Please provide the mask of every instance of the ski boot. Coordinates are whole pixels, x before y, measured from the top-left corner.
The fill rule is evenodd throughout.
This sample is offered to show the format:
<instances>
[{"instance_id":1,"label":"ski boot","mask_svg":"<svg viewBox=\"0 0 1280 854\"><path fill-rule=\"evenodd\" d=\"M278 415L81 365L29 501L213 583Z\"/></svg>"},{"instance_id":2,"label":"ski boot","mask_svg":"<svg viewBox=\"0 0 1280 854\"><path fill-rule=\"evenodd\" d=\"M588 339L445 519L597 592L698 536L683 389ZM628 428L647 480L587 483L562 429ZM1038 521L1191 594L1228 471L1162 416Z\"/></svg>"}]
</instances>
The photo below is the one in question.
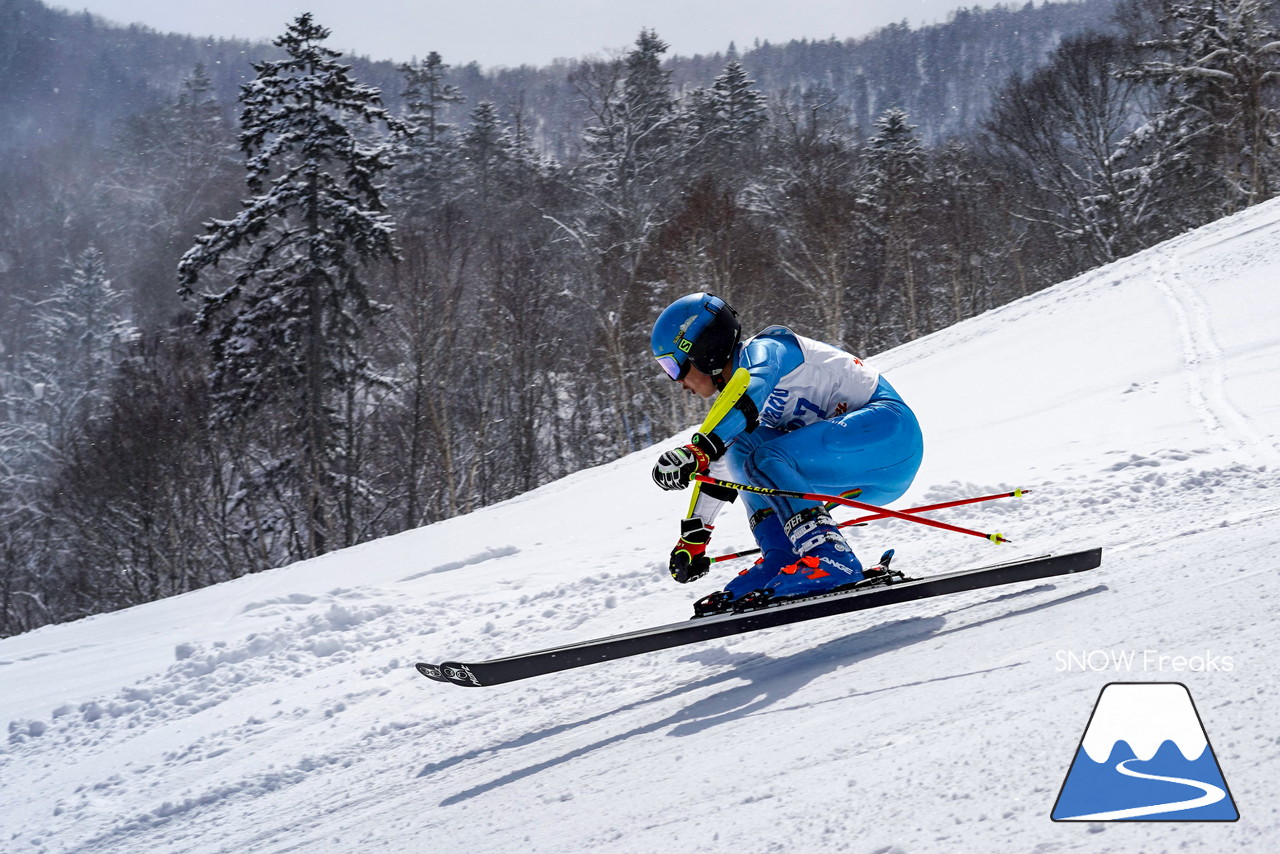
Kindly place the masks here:
<instances>
[{"instance_id":1,"label":"ski boot","mask_svg":"<svg viewBox=\"0 0 1280 854\"><path fill-rule=\"evenodd\" d=\"M736 604L749 594L763 588L776 577L781 569L793 563L799 556L792 551L792 543L785 533L776 513L770 508L764 508L753 514L750 520L752 532L762 552L761 558L730 581L723 590L710 594L694 603L694 616L699 617L736 610Z\"/></svg>"},{"instance_id":2,"label":"ski boot","mask_svg":"<svg viewBox=\"0 0 1280 854\"><path fill-rule=\"evenodd\" d=\"M743 610L743 603L750 605L766 585L777 576L781 568L780 561L770 561L765 558L760 558L750 567L742 571L721 590L704 597L694 604L695 617L707 616L712 614Z\"/></svg>"},{"instance_id":3,"label":"ski boot","mask_svg":"<svg viewBox=\"0 0 1280 854\"><path fill-rule=\"evenodd\" d=\"M902 571L889 568L895 550L889 549L883 553L878 564L864 569L864 580L852 583L844 583L826 590L821 590L816 592L834 592L848 590L861 590L866 588L886 586L909 580ZM785 597L775 595L775 588L754 590L734 600L730 603L735 613L742 613L763 608L772 604L779 604L779 600L785 601ZM799 566L794 571L801 572L812 569L819 562L815 559L807 556L799 561ZM801 594L800 599L804 596L813 594Z\"/></svg>"},{"instance_id":4,"label":"ski boot","mask_svg":"<svg viewBox=\"0 0 1280 854\"><path fill-rule=\"evenodd\" d=\"M851 550L828 513L821 507L810 507L788 519L783 528L793 543L794 550L801 556L799 561L784 568L764 589L771 593L771 598L786 598L810 595L857 584L866 578L861 563Z\"/></svg>"}]
</instances>

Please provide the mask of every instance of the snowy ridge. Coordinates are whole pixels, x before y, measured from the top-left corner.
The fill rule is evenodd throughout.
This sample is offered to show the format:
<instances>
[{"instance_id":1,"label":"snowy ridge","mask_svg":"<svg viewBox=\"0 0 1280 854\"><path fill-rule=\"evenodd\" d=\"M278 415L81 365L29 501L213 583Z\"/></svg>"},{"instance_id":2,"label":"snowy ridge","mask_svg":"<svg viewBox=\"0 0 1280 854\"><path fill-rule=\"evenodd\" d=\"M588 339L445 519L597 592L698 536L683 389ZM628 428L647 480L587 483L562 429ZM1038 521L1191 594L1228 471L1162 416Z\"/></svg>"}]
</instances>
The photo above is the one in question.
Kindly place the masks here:
<instances>
[{"instance_id":1,"label":"snowy ridge","mask_svg":"<svg viewBox=\"0 0 1280 854\"><path fill-rule=\"evenodd\" d=\"M937 518L1008 534L1006 547L890 521L853 530L850 543L864 555L895 546L901 568L924 575L1050 552L1104 546L1104 566L1083 576L962 594L711 642L474 692L425 681L412 661L508 655L685 618L693 599L723 584L734 564L687 588L671 584L664 567L688 498L652 488L650 449L467 516L165 601L0 640L0 850L31 852L531 852L1080 850L1272 850L1280 845L1273 767L1280 758L1280 660L1274 655L1275 615L1280 604L1280 287L1280 203L1271 202L872 359L917 410L926 429L926 463L904 506L1026 487L1029 496L948 511ZM1242 817L1227 827L1134 822L1091 834L1085 825L1053 825L1048 816L1102 686L1127 681L1184 682L1191 690ZM1061 669L1060 651L1158 652L1135 662L1230 656L1232 669ZM727 552L752 545L737 506L718 523L712 549ZM1089 747L1125 742L1141 754L1152 746L1120 716ZM1188 757L1197 743L1183 727L1177 745Z\"/></svg>"}]
</instances>

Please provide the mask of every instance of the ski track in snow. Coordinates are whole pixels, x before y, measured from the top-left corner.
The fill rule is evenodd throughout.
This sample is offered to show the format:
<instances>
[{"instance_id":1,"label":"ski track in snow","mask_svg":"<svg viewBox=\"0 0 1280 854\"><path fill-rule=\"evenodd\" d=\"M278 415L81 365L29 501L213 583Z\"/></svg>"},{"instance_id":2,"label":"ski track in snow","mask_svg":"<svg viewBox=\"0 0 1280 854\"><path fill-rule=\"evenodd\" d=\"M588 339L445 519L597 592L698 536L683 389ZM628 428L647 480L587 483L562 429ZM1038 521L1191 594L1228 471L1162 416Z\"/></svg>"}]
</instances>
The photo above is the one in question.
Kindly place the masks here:
<instances>
[{"instance_id":1,"label":"ski track in snow","mask_svg":"<svg viewBox=\"0 0 1280 854\"><path fill-rule=\"evenodd\" d=\"M723 582L722 576L674 589L664 569L683 501L645 491L650 453L590 471L466 518L161 603L0 641L0 709L9 737L0 751L0 849L45 854L284 852L736 851L981 851L1274 850L1280 841L1272 777L1280 752L1280 667L1272 651L1280 585L1280 470L1274 464L1275 402L1241 397L1233 360L1275 345L1251 326L1249 342L1204 280L1218 253L1252 240L1244 258L1265 259L1280 251L1280 204L1269 205L888 354L925 401L981 373L964 355L1016 325L1055 315L1063 337L1087 337L1091 324L1070 314L1077 300L1093 309L1170 306L1164 331L1151 315L1130 320L1179 362L1167 376L1121 364L1082 393L1030 460L975 459L971 443L989 431L1009 446L1051 426L976 413L959 438L933 441L915 504L1030 487L1028 496L937 512L935 519L1006 533L1014 542L1004 547L889 520L852 530L850 541L861 554L895 546L901 568L925 574L1095 545L1105 547L1103 568L1078 576L959 594L700 644L494 688L470 690L426 682L411 669L414 659L489 658L684 618L693 600ZM1242 816L1234 825L1054 825L1048 815L1102 684L1137 679L1186 682L1194 695ZM1123 649L1233 656L1232 672L1057 672L1056 651ZM616 557L606 565L585 564L601 537L573 525L583 491L616 493L621 480L638 483L634 506L621 502L608 538ZM750 544L738 507L725 511L714 544L728 552ZM1076 382L1046 339L1034 383ZM77 669L80 659L99 663L105 674ZM1273 299L1259 288L1239 298Z\"/></svg>"},{"instance_id":2,"label":"ski track in snow","mask_svg":"<svg viewBox=\"0 0 1280 854\"><path fill-rule=\"evenodd\" d=\"M1231 401L1227 393L1223 351L1215 336L1209 306L1195 289L1187 286L1181 271L1183 264L1176 248L1170 247L1167 251L1153 254L1152 281L1166 297L1174 314L1183 343L1189 396L1209 432L1222 435L1224 440L1242 452L1275 462L1276 450Z\"/></svg>"}]
</instances>

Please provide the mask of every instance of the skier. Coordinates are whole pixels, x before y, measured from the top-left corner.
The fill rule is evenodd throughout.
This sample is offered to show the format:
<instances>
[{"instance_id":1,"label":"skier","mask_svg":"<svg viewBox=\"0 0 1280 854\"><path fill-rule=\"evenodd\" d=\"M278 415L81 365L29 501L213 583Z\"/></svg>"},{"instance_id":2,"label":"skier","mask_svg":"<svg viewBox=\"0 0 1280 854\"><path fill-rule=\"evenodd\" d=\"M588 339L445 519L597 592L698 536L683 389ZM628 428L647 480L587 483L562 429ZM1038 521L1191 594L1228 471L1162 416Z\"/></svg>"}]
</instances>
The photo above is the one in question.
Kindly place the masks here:
<instances>
[{"instance_id":1,"label":"skier","mask_svg":"<svg viewBox=\"0 0 1280 854\"><path fill-rule=\"evenodd\" d=\"M699 292L675 300L656 319L651 336L652 353L668 376L690 392L706 399L722 394L713 409L720 416L687 444L663 453L651 472L656 484L667 491L687 488L696 472L761 487L808 493L846 493L860 489L857 500L881 506L899 498L909 487L922 461L923 437L915 415L884 377L844 350L799 335L784 326L771 326L743 342L737 314L721 297ZM864 569L822 503L744 491L742 496L762 558L727 584L716 605L724 608L751 591L766 590L773 597L803 596L864 579ZM698 482L669 565L672 578L684 584L708 573L711 563L705 553L718 512L737 497L737 490Z\"/></svg>"}]
</instances>

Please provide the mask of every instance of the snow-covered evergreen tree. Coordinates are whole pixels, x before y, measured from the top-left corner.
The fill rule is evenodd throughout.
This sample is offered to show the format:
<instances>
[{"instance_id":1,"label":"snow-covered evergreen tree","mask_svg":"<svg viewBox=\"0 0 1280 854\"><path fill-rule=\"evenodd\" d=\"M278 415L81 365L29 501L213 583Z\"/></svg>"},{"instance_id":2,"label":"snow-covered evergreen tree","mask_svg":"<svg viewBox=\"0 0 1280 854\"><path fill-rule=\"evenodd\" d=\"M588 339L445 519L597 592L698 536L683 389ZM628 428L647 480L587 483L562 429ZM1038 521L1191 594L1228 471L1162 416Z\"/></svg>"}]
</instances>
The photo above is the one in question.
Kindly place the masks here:
<instances>
[{"instance_id":1,"label":"snow-covered evergreen tree","mask_svg":"<svg viewBox=\"0 0 1280 854\"><path fill-rule=\"evenodd\" d=\"M109 385L137 331L127 318L125 295L108 278L102 253L92 245L67 265L67 277L54 293L34 306L35 337L13 371L4 377L2 387L6 417L0 432L0 471L16 474L38 469L37 460L52 462L74 430L101 412L109 396Z\"/></svg>"},{"instance_id":2,"label":"snow-covered evergreen tree","mask_svg":"<svg viewBox=\"0 0 1280 854\"><path fill-rule=\"evenodd\" d=\"M686 110L686 156L695 172L703 173L712 172L726 178L748 174L753 170L762 140L762 132L767 123L766 100L739 62L735 59L729 61L710 87L700 87L690 93Z\"/></svg>"},{"instance_id":3,"label":"snow-covered evergreen tree","mask_svg":"<svg viewBox=\"0 0 1280 854\"><path fill-rule=\"evenodd\" d=\"M204 294L198 323L211 337L216 418L226 423L246 418L268 408L293 423L294 452L269 468L298 492L303 506L299 548L303 554L321 554L332 545L356 485L349 455L350 411L357 388L374 379L359 340L378 309L368 295L364 275L368 262L395 256L393 224L385 211L379 178L391 165L390 145L367 128L378 124L397 136L407 127L383 108L378 90L353 81L338 52L323 45L330 32L304 13L274 43L286 52L286 59L256 63L257 78L242 87L241 146L247 157L248 185L255 194L234 219L213 221L178 265L183 294L191 295L202 274L222 286Z\"/></svg>"},{"instance_id":4,"label":"snow-covered evergreen tree","mask_svg":"<svg viewBox=\"0 0 1280 854\"><path fill-rule=\"evenodd\" d=\"M632 50L621 60L584 64L570 76L592 116L584 135L584 158L575 175L587 202L581 219L568 228L576 245L584 248L584 262L594 266L589 285L576 294L593 312L598 323L602 361L615 385L619 400L632 398L633 368L654 309L639 278L650 247L647 243L660 225L668 205L678 197L677 170L680 160L678 146L680 121L669 72L661 60L668 47L654 31L642 29ZM624 417L620 419L617 448L630 450L639 446L639 433Z\"/></svg>"},{"instance_id":5,"label":"snow-covered evergreen tree","mask_svg":"<svg viewBox=\"0 0 1280 854\"><path fill-rule=\"evenodd\" d=\"M52 479L74 454L75 440L108 409L111 384L137 334L126 316L126 298L108 278L102 253L91 246L68 264L67 277L52 294L34 306L34 338L11 370L0 372L0 596L4 610L0 623L19 628L31 620L46 621L54 614L41 590L47 588L54 567L42 564L47 544L37 532L46 528L49 515L44 505Z\"/></svg>"},{"instance_id":6,"label":"snow-covered evergreen tree","mask_svg":"<svg viewBox=\"0 0 1280 854\"><path fill-rule=\"evenodd\" d=\"M1163 103L1140 134L1141 140L1155 149L1147 156L1149 180L1169 180L1181 186L1188 201L1207 198L1215 206L1206 211L1207 216L1229 213L1269 198L1275 191L1280 112L1275 93L1280 82L1280 34L1274 25L1273 0L1159 0L1161 33L1137 44L1144 56L1129 73L1154 83L1163 91Z\"/></svg>"},{"instance_id":7,"label":"snow-covered evergreen tree","mask_svg":"<svg viewBox=\"0 0 1280 854\"><path fill-rule=\"evenodd\" d=\"M920 306L922 292L916 267L919 224L917 220L926 178L924 150L905 112L897 108L889 108L876 120L876 134L868 140L865 149L867 172L861 206L865 224L883 253L883 263L880 286L867 296L878 304L900 295L902 307L894 325L907 341L919 336L921 319ZM872 314L878 318L885 312L878 306Z\"/></svg>"},{"instance_id":8,"label":"snow-covered evergreen tree","mask_svg":"<svg viewBox=\"0 0 1280 854\"><path fill-rule=\"evenodd\" d=\"M404 77L404 120L415 130L398 144L396 155L398 179L395 193L400 203L410 215L419 215L442 203L450 178L450 159L454 153L453 125L444 120L449 105L461 103L464 98L457 86L448 81L449 66L438 53L432 50L425 59L400 65L398 69Z\"/></svg>"},{"instance_id":9,"label":"snow-covered evergreen tree","mask_svg":"<svg viewBox=\"0 0 1280 854\"><path fill-rule=\"evenodd\" d=\"M120 256L119 276L128 280L135 290L139 325L148 328L167 323L180 308L173 286L173 267L209 213L235 203L241 197L240 168L235 133L204 66L197 65L172 101L121 122L114 138L114 168L103 184L104 203L110 205L109 234L132 248Z\"/></svg>"},{"instance_id":10,"label":"snow-covered evergreen tree","mask_svg":"<svg viewBox=\"0 0 1280 854\"><path fill-rule=\"evenodd\" d=\"M923 147L915 134L916 126L910 124L907 114L899 108L889 108L875 122L876 132L867 142L866 147L873 189L880 195L879 204L886 207L893 205L896 196L917 186L921 178L923 162Z\"/></svg>"},{"instance_id":11,"label":"snow-covered evergreen tree","mask_svg":"<svg viewBox=\"0 0 1280 854\"><path fill-rule=\"evenodd\" d=\"M472 112L470 122L459 143L458 179L466 198L476 201L483 209L495 202L536 201L541 183L555 174L554 165L538 155L518 126L514 126L502 117L493 102L481 101Z\"/></svg>"},{"instance_id":12,"label":"snow-covered evergreen tree","mask_svg":"<svg viewBox=\"0 0 1280 854\"><path fill-rule=\"evenodd\" d=\"M754 144L767 120L764 95L755 87L755 81L749 78L741 63L734 59L727 63L722 74L717 77L711 88L711 101L717 121L714 137L734 151Z\"/></svg>"},{"instance_id":13,"label":"snow-covered evergreen tree","mask_svg":"<svg viewBox=\"0 0 1280 854\"><path fill-rule=\"evenodd\" d=\"M514 158L514 147L508 131L500 119L493 102L483 101L472 112L470 124L461 142L460 151L465 171L469 174L473 192L481 205L487 204L493 191L509 174Z\"/></svg>"},{"instance_id":14,"label":"snow-covered evergreen tree","mask_svg":"<svg viewBox=\"0 0 1280 854\"><path fill-rule=\"evenodd\" d=\"M612 197L615 204L631 208L643 201L661 180L662 166L671 154L678 119L669 70L662 67L662 56L669 46L650 30L642 30L633 48L622 61L586 67L573 75L575 83L586 97L594 120L583 132L588 154L585 172L597 181L600 190Z\"/></svg>"}]
</instances>

